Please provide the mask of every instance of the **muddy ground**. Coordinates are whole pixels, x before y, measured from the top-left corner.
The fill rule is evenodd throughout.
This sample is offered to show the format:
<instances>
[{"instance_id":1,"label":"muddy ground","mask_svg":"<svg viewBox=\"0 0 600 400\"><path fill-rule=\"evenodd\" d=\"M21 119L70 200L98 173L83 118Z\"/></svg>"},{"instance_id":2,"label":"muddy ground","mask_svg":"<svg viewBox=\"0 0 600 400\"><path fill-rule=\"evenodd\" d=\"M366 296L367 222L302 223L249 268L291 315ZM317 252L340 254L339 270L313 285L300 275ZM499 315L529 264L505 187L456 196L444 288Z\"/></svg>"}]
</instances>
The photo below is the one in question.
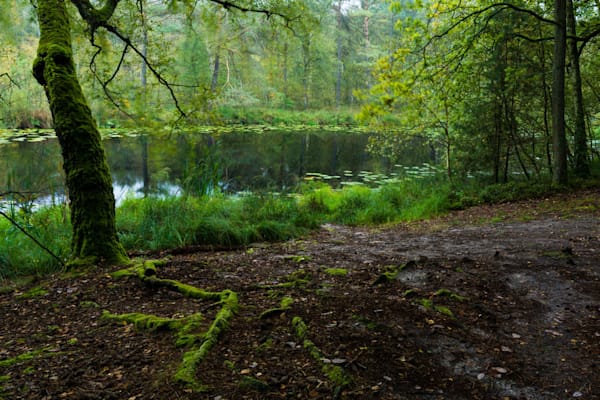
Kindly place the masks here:
<instances>
[{"instance_id":1,"label":"muddy ground","mask_svg":"<svg viewBox=\"0 0 600 400\"><path fill-rule=\"evenodd\" d=\"M109 274L118 268L97 269L96 273L57 276L19 288L4 289L0 295L0 399L550 399L600 399L600 189L534 201L473 208L430 221L373 229L328 225L306 238L278 244L262 244L235 250L180 249L171 253L144 255L148 258L169 257L166 265L158 268L158 275L211 291L233 290L239 295L239 309L199 367L196 378L206 391L197 392L173 379L187 348L176 346L173 331L150 332L100 317L104 309L116 314L138 312L176 318L202 311L205 318L199 330L207 330L221 306L216 302L190 299L165 288L150 287L134 277L115 279ZM299 317L307 327L301 338L291 322ZM294 300L290 306L278 310L284 297Z\"/></svg>"}]
</instances>

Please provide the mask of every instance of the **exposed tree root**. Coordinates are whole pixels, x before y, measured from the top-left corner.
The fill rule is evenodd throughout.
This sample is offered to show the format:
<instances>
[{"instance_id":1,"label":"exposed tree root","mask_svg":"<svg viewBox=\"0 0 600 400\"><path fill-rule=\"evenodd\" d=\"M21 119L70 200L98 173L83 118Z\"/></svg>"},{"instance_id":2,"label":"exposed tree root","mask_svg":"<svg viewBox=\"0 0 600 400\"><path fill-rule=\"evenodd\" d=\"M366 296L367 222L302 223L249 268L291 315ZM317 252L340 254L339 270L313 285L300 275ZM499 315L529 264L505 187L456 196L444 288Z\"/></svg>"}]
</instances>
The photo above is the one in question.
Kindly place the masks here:
<instances>
[{"instance_id":1,"label":"exposed tree root","mask_svg":"<svg viewBox=\"0 0 600 400\"><path fill-rule=\"evenodd\" d=\"M296 336L303 341L303 346L310 354L313 359L320 364L321 370L336 386L334 394L334 398L337 398L342 389L352 383L352 379L341 366L325 362L326 359L318 347L308 337L308 328L304 321L299 317L293 317L292 323Z\"/></svg>"},{"instance_id":2,"label":"exposed tree root","mask_svg":"<svg viewBox=\"0 0 600 400\"><path fill-rule=\"evenodd\" d=\"M174 280L158 278L156 267L165 264L160 261L147 261L116 272L111 275L115 278L130 276L137 277L147 284L153 287L165 287L181 293L185 296L198 299L216 301L222 305L211 325L206 332L197 332L203 317L200 312L183 318L173 319L138 313L125 314L117 315L105 312L104 317L116 320L125 321L134 324L136 328L153 331L164 329L175 331L177 346L187 346L191 348L183 355L183 359L174 377L177 381L196 391L202 391L206 389L196 378L197 367L207 355L212 347L216 344L219 336L227 327L238 307L238 298L235 292L228 290L217 292L210 292Z\"/></svg>"}]
</instances>

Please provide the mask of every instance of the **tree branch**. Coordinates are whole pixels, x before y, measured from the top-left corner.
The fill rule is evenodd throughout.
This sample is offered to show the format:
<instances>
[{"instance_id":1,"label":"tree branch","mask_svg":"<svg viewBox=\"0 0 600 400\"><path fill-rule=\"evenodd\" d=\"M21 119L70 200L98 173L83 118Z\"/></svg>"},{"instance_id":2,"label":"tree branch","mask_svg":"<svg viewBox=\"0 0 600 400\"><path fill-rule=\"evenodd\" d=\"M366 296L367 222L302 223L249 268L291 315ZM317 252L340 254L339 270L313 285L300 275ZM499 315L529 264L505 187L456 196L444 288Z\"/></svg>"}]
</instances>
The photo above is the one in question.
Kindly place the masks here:
<instances>
[{"instance_id":1,"label":"tree branch","mask_svg":"<svg viewBox=\"0 0 600 400\"><path fill-rule=\"evenodd\" d=\"M105 3L103 7L98 9L93 6L89 0L71 0L78 10L81 16L88 24L91 33L95 32L97 28L106 24L112 16L120 0L105 0Z\"/></svg>"},{"instance_id":2,"label":"tree branch","mask_svg":"<svg viewBox=\"0 0 600 400\"><path fill-rule=\"evenodd\" d=\"M209 0L212 2L220 5L227 10L234 9L244 12L262 13L269 19L271 16L276 15L288 21L289 17L281 13L266 9L254 8L246 7L238 5L230 1L220 0Z\"/></svg>"},{"instance_id":3,"label":"tree branch","mask_svg":"<svg viewBox=\"0 0 600 400\"><path fill-rule=\"evenodd\" d=\"M37 239L23 228L21 225L8 215L2 211L0 211L0 215L7 219L10 223L18 229L24 234L28 237L37 245L58 261L60 266L64 268L64 261L60 258Z\"/></svg>"},{"instance_id":4,"label":"tree branch","mask_svg":"<svg viewBox=\"0 0 600 400\"><path fill-rule=\"evenodd\" d=\"M108 88L108 86L112 80L116 77L122 65L129 46L125 44L121 57L117 66L111 77L108 80L104 81L101 79L97 72L95 60L98 55L102 52L103 48L95 43L95 37L93 33L90 41L91 41L92 46L98 50L93 54L89 67L94 77L101 85L104 93L110 102L121 112L128 117L133 119L133 116L124 110L121 106L113 97L111 93Z\"/></svg>"},{"instance_id":5,"label":"tree branch","mask_svg":"<svg viewBox=\"0 0 600 400\"><path fill-rule=\"evenodd\" d=\"M139 56L158 81L158 82L166 87L169 92L172 99L175 105L181 116L185 117L186 113L182 109L175 93L172 86L149 61L142 51L137 48L131 41L128 37L124 36L117 28L109 24L105 24L101 26L116 36Z\"/></svg>"}]
</instances>

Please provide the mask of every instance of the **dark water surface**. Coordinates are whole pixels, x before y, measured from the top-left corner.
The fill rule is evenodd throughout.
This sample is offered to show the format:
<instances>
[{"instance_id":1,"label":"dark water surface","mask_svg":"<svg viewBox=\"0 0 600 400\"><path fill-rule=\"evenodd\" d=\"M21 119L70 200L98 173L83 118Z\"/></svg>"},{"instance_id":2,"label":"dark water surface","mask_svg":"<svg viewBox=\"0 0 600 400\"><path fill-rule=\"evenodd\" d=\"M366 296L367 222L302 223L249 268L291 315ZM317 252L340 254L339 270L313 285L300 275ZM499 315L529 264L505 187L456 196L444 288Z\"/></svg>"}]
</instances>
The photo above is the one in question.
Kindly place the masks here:
<instances>
[{"instance_id":1,"label":"dark water surface","mask_svg":"<svg viewBox=\"0 0 600 400\"><path fill-rule=\"evenodd\" d=\"M271 130L260 131L239 129L228 133L174 134L167 136L142 135L106 138L104 143L113 177L116 197L118 201L127 196L139 196L145 193L168 193L172 194L209 192L215 189L231 193L242 191L274 191L291 190L310 173L318 173L328 176L338 176L332 182L355 178L361 171L384 172L391 170L390 163L370 155L366 151L369 135L364 133L353 133L318 130L285 131ZM0 145L0 193L13 192L30 193L32 197L43 197L45 202L61 202L64 197L63 177L60 150L56 139L39 140L29 137L20 141L11 141ZM410 159L406 162L414 165L424 160Z\"/></svg>"}]
</instances>

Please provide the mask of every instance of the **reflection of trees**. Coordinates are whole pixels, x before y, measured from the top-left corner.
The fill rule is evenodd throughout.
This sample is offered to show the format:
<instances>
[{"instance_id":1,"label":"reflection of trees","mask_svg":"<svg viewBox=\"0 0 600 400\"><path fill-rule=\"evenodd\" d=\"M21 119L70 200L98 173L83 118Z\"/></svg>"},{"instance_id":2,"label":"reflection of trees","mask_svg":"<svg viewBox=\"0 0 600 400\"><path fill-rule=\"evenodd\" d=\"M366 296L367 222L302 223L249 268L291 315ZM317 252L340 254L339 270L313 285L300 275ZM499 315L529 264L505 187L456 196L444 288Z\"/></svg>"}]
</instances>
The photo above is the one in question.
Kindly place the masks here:
<instances>
[{"instance_id":1,"label":"reflection of trees","mask_svg":"<svg viewBox=\"0 0 600 400\"><path fill-rule=\"evenodd\" d=\"M48 140L43 142L30 143L26 142L17 142L0 146L0 193L14 192L20 194L18 201L30 202L40 197L59 195L64 195L64 181L60 169L60 150L55 140Z\"/></svg>"},{"instance_id":2,"label":"reflection of trees","mask_svg":"<svg viewBox=\"0 0 600 400\"><path fill-rule=\"evenodd\" d=\"M206 134L183 134L168 138L150 135L141 137L109 139L104 142L115 185L146 194L161 190L172 192L174 185L192 191L207 190L206 179L219 178L221 186L225 191L256 190L277 190L294 187L306 173L311 172L342 176L345 170L357 171L389 172L389 167L396 163L407 165L416 165L429 160L430 150L425 143L413 143L401 152L397 160L385 160L372 157L364 151L369 137L359 133L337 133L318 131L291 132L287 131L240 131L213 136ZM38 143L16 143L0 146L0 192L15 191L35 193L34 197L44 194L64 193L63 179L59 169L60 151L55 140Z\"/></svg>"}]
</instances>

